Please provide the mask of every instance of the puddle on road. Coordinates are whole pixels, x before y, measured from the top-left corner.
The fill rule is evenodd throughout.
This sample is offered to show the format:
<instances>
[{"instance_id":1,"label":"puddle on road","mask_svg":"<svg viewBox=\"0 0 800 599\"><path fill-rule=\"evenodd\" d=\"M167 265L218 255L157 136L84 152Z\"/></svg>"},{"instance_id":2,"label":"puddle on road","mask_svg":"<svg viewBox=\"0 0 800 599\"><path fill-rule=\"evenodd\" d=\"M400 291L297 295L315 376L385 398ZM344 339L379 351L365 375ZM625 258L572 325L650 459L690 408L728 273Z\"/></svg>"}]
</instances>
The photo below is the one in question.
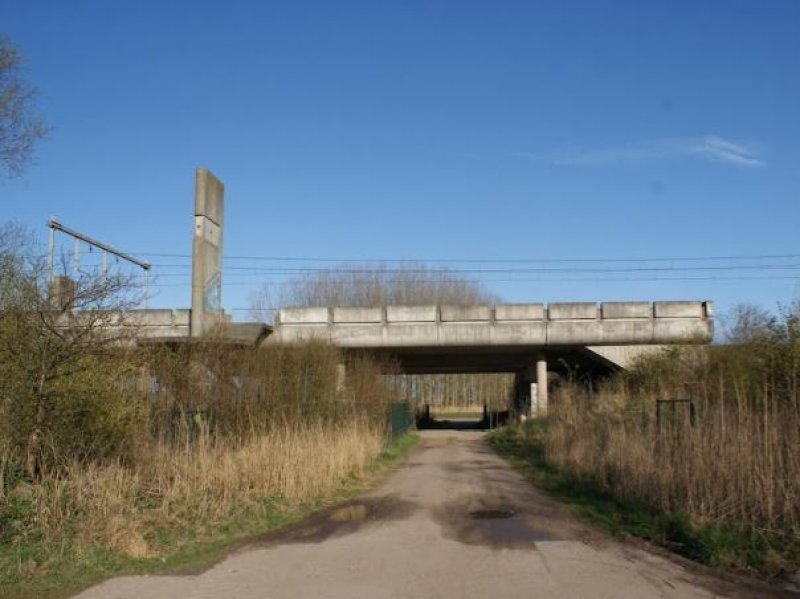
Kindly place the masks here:
<instances>
[{"instance_id":1,"label":"puddle on road","mask_svg":"<svg viewBox=\"0 0 800 599\"><path fill-rule=\"evenodd\" d=\"M350 522L364 520L369 513L369 509L367 505L361 504L352 504L333 510L329 515L330 520L337 522Z\"/></svg>"},{"instance_id":2,"label":"puddle on road","mask_svg":"<svg viewBox=\"0 0 800 599\"><path fill-rule=\"evenodd\" d=\"M269 546L293 543L318 543L326 540L351 534L366 527L389 521L401 520L409 517L417 508L417 504L391 496L374 498L363 498L318 512L299 522L264 535L254 544L260 546Z\"/></svg>"},{"instance_id":3,"label":"puddle on road","mask_svg":"<svg viewBox=\"0 0 800 599\"><path fill-rule=\"evenodd\" d=\"M512 508L504 508L502 509L481 509L470 512L470 517L474 519L482 520L501 519L513 517L517 512Z\"/></svg>"},{"instance_id":4,"label":"puddle on road","mask_svg":"<svg viewBox=\"0 0 800 599\"><path fill-rule=\"evenodd\" d=\"M464 499L447 505L433 513L434 519L441 525L443 536L469 545L482 545L501 548L535 549L537 541L556 540L557 538L544 527L538 527L532 522L530 515L526 516L513 505L492 503L484 499Z\"/></svg>"}]
</instances>

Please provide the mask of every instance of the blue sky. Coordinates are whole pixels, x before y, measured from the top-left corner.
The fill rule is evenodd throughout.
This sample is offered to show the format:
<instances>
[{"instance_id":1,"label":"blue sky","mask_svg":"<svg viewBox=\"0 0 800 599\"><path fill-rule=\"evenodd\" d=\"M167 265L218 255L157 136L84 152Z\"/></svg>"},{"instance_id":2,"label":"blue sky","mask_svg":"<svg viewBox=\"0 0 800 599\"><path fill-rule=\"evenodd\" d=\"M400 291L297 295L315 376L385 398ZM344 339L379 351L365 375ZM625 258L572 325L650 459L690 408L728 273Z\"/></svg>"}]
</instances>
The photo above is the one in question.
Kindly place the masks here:
<instances>
[{"instance_id":1,"label":"blue sky","mask_svg":"<svg viewBox=\"0 0 800 599\"><path fill-rule=\"evenodd\" d=\"M644 2L135 2L29 2L5 7L0 27L27 56L26 78L39 89L38 109L54 128L24 177L0 183L0 219L15 218L43 233L46 219L56 214L62 222L156 263L157 288L151 306L185 307L189 304L188 260L154 255L190 253L194 167L209 166L226 184L226 256L495 260L530 260L522 263L448 263L450 267L477 270L531 269L521 273L472 273L508 301L651 299L713 299L722 311L739 300L771 307L798 297L800 139L800 3L794 1ZM226 269L222 304L244 318L251 291L266 279L278 283L285 275ZM678 258L777 255L787 257L653 262L536 262L540 260ZM285 262L227 260L226 267L288 268ZM542 273L543 268L582 269ZM313 260L288 267L321 265Z\"/></svg>"}]
</instances>

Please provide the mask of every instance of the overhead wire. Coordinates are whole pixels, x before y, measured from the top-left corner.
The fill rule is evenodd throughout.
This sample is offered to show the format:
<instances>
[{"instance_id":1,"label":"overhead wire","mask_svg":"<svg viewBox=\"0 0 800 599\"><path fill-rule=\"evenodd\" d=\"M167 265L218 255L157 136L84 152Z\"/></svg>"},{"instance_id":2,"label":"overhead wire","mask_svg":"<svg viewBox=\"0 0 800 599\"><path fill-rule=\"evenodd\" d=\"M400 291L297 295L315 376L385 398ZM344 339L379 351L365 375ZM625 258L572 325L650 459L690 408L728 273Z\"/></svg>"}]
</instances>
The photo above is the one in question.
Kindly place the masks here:
<instances>
[{"instance_id":1,"label":"overhead wire","mask_svg":"<svg viewBox=\"0 0 800 599\"><path fill-rule=\"evenodd\" d=\"M800 254L757 254L696 256L612 257L545 258L516 257L512 258L445 258L423 257L380 257L374 258L356 257L304 256L223 255L223 261L230 260L310 262L339 263L357 262L362 263L429 263L433 264L456 263L492 263L496 264L511 263L545 263L616 262L660 262L693 261L748 260L771 259L793 259L800 258ZM193 258L190 254L132 252L137 255L150 257Z\"/></svg>"}]
</instances>

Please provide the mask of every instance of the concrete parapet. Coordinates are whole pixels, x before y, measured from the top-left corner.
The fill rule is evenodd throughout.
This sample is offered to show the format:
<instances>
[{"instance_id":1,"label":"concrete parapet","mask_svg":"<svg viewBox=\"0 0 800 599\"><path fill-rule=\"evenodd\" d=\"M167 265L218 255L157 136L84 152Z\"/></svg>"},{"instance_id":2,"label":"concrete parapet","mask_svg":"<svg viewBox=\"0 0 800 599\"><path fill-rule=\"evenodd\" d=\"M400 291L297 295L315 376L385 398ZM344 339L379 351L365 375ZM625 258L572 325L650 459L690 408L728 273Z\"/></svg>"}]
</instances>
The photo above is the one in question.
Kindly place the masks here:
<instances>
[{"instance_id":1,"label":"concrete parapet","mask_svg":"<svg viewBox=\"0 0 800 599\"><path fill-rule=\"evenodd\" d=\"M500 321L543 320L545 316L544 304L500 304L495 306L495 320Z\"/></svg>"},{"instance_id":2,"label":"concrete parapet","mask_svg":"<svg viewBox=\"0 0 800 599\"><path fill-rule=\"evenodd\" d=\"M435 304L428 306L387 306L386 311L387 322L435 322L437 319L438 308Z\"/></svg>"},{"instance_id":3,"label":"concrete parapet","mask_svg":"<svg viewBox=\"0 0 800 599\"><path fill-rule=\"evenodd\" d=\"M441 318L442 322L486 321L491 319L491 307L486 305L464 306L449 306L445 305L440 308Z\"/></svg>"},{"instance_id":4,"label":"concrete parapet","mask_svg":"<svg viewBox=\"0 0 800 599\"><path fill-rule=\"evenodd\" d=\"M695 301L671 301L667 302L654 302L654 313L656 318L701 318L705 316L703 302Z\"/></svg>"},{"instance_id":5,"label":"concrete parapet","mask_svg":"<svg viewBox=\"0 0 800 599\"><path fill-rule=\"evenodd\" d=\"M311 324L328 323L329 319L329 310L327 307L323 308L315 307L317 308L289 308L280 310L278 314L280 324Z\"/></svg>"},{"instance_id":6,"label":"concrete parapet","mask_svg":"<svg viewBox=\"0 0 800 599\"><path fill-rule=\"evenodd\" d=\"M652 305L648 302L605 302L601 304L601 318L606 319L646 318L650 318L654 315Z\"/></svg>"},{"instance_id":7,"label":"concrete parapet","mask_svg":"<svg viewBox=\"0 0 800 599\"><path fill-rule=\"evenodd\" d=\"M116 314L119 324L125 326L174 326L178 327L190 325L190 310L186 309L149 309L145 310L136 310L124 312L120 312Z\"/></svg>"},{"instance_id":8,"label":"concrete parapet","mask_svg":"<svg viewBox=\"0 0 800 599\"><path fill-rule=\"evenodd\" d=\"M554 303L548 305L548 316L549 320L573 320L596 319L598 315L597 303L581 302L574 303Z\"/></svg>"},{"instance_id":9,"label":"concrete parapet","mask_svg":"<svg viewBox=\"0 0 800 599\"><path fill-rule=\"evenodd\" d=\"M278 325L269 342L274 343L321 339L343 347L357 348L446 347L515 347L633 345L708 343L713 336L712 304L702 302L607 302L600 305L593 303L553 303L547 309L541 304L510 304L465 306L394 306L367 308L297 308L280 310L277 321Z\"/></svg>"},{"instance_id":10,"label":"concrete parapet","mask_svg":"<svg viewBox=\"0 0 800 599\"><path fill-rule=\"evenodd\" d=\"M335 307L333 310L333 323L379 323L383 321L384 309L379 307L373 308L345 307Z\"/></svg>"}]
</instances>

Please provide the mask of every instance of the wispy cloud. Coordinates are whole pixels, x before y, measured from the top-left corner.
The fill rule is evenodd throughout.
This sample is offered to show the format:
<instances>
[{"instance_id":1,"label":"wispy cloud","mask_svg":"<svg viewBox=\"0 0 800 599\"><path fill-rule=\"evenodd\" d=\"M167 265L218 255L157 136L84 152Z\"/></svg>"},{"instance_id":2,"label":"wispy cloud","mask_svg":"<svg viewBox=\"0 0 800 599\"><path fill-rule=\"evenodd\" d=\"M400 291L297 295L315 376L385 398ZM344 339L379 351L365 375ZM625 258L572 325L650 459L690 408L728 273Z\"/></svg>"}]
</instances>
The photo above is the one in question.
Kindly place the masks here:
<instances>
[{"instance_id":1,"label":"wispy cloud","mask_svg":"<svg viewBox=\"0 0 800 599\"><path fill-rule=\"evenodd\" d=\"M700 137L659 139L620 146L592 149L582 149L550 154L520 153L520 156L530 159L565 166L577 165L590 166L617 165L637 163L644 163L685 159L696 159L716 162L738 167L751 168L764 167L766 163L755 146L730 141L714 135Z\"/></svg>"}]
</instances>

